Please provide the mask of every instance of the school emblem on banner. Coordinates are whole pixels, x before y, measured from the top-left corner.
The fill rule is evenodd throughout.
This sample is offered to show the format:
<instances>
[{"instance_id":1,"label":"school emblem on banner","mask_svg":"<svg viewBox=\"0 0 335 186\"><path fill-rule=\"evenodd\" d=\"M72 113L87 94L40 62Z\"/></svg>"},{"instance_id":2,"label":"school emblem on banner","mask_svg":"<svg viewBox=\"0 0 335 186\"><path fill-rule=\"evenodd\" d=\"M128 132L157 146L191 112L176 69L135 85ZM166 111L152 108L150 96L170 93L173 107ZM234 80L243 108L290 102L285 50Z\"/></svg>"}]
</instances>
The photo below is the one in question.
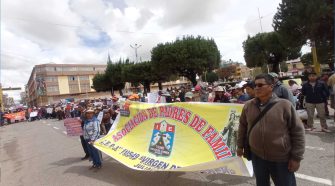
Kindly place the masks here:
<instances>
[{"instance_id":1,"label":"school emblem on banner","mask_svg":"<svg viewBox=\"0 0 335 186\"><path fill-rule=\"evenodd\" d=\"M168 124L165 120L159 123L155 123L151 139L149 148L149 152L158 156L168 157L171 154L174 140L175 130L175 126L170 124Z\"/></svg>"}]
</instances>

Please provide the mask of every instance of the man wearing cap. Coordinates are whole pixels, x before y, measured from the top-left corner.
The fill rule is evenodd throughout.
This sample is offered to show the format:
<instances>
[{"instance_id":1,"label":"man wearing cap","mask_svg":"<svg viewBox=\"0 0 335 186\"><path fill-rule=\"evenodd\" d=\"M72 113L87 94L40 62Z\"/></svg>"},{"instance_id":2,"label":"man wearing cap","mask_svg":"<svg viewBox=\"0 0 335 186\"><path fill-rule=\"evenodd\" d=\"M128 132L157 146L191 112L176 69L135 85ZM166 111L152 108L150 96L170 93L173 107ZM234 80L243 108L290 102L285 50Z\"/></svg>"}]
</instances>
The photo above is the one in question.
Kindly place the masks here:
<instances>
[{"instance_id":1,"label":"man wearing cap","mask_svg":"<svg viewBox=\"0 0 335 186\"><path fill-rule=\"evenodd\" d=\"M193 93L191 92L186 92L185 95L185 102L192 102L193 100Z\"/></svg>"},{"instance_id":2,"label":"man wearing cap","mask_svg":"<svg viewBox=\"0 0 335 186\"><path fill-rule=\"evenodd\" d=\"M214 91L215 91L215 97L213 101L213 102L228 103L230 102L228 98L228 96L227 98L224 94L225 90L222 86L217 86L219 87L216 87Z\"/></svg>"},{"instance_id":3,"label":"man wearing cap","mask_svg":"<svg viewBox=\"0 0 335 186\"><path fill-rule=\"evenodd\" d=\"M273 92L280 98L286 99L290 101L293 105L295 109L296 104L295 100L291 91L289 90L279 81L278 74L272 72L268 74L273 77L274 83Z\"/></svg>"},{"instance_id":4,"label":"man wearing cap","mask_svg":"<svg viewBox=\"0 0 335 186\"><path fill-rule=\"evenodd\" d=\"M318 80L317 81L317 76L315 72L310 72L308 76L308 81L302 85L302 93L305 97L306 103L307 116L308 114L307 124L308 128L305 129L310 131L315 129L313 126L314 113L315 109L316 108L318 115L320 119L320 123L322 128L321 131L326 132L330 132L327 125L326 121L324 103L325 105L325 101L329 96L329 91L326 85L322 82Z\"/></svg>"},{"instance_id":5,"label":"man wearing cap","mask_svg":"<svg viewBox=\"0 0 335 186\"><path fill-rule=\"evenodd\" d=\"M236 95L237 99L236 102L239 103L243 103L249 100L250 100L249 96L248 94L244 92L244 88L242 87L240 87L236 89Z\"/></svg>"},{"instance_id":6,"label":"man wearing cap","mask_svg":"<svg viewBox=\"0 0 335 186\"><path fill-rule=\"evenodd\" d=\"M213 102L215 97L215 96L213 92L213 89L210 85L208 88L208 102Z\"/></svg>"},{"instance_id":7,"label":"man wearing cap","mask_svg":"<svg viewBox=\"0 0 335 186\"><path fill-rule=\"evenodd\" d=\"M93 161L93 164L91 168L95 168L100 169L102 165L101 162L100 155L98 151L93 145L95 141L99 138L100 132L100 124L99 120L94 117L94 111L91 107L89 110L88 108L85 114L86 118L83 129L84 138L88 145L88 147L87 145L88 151Z\"/></svg>"}]
</instances>

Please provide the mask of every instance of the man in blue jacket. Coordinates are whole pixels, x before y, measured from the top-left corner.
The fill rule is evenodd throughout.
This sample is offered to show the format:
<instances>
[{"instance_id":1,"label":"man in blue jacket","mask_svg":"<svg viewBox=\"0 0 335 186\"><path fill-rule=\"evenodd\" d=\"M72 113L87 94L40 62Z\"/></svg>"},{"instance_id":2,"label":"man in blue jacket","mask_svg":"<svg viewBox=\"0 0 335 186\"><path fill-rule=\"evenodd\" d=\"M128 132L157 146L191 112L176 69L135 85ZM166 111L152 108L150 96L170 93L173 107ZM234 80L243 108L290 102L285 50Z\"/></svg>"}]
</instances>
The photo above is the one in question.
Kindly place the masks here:
<instances>
[{"instance_id":1,"label":"man in blue jacket","mask_svg":"<svg viewBox=\"0 0 335 186\"><path fill-rule=\"evenodd\" d=\"M91 168L95 168L100 169L102 165L99 152L93 145L95 141L99 138L100 132L100 121L96 118L94 116L94 110L92 109L87 109L85 114L86 118L83 129L83 134L84 138L87 143L87 147L89 154L93 161L93 164Z\"/></svg>"},{"instance_id":2,"label":"man in blue jacket","mask_svg":"<svg viewBox=\"0 0 335 186\"><path fill-rule=\"evenodd\" d=\"M306 104L305 104L307 112L308 117L307 124L308 128L306 128L306 130L311 131L315 129L313 126L314 113L315 109L316 108L318 115L320 119L320 123L322 128L321 131L326 132L330 132L327 125L326 121L325 110L325 106L324 108L325 101L329 96L329 91L326 85L322 82L318 80L317 81L317 76L315 72L310 72L308 76L308 81L302 85L302 94L305 96Z\"/></svg>"}]
</instances>

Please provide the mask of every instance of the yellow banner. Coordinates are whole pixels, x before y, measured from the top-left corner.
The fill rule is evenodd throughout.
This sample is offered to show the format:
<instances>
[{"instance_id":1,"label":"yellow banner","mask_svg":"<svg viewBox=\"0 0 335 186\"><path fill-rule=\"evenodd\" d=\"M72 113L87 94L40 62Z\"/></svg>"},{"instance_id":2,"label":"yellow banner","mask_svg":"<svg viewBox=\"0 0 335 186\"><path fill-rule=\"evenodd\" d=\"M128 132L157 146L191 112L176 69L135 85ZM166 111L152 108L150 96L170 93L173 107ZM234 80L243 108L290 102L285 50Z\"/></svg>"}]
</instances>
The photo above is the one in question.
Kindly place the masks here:
<instances>
[{"instance_id":1,"label":"yellow banner","mask_svg":"<svg viewBox=\"0 0 335 186\"><path fill-rule=\"evenodd\" d=\"M151 171L203 171L213 173L221 173L248 176L252 175L249 164L246 160L236 156L236 147L237 133L240 115L243 105L239 104L197 103L184 103L154 104L134 102L126 102L121 105L120 116L116 125L115 129L104 137L95 142L95 147L127 166L133 169Z\"/></svg>"}]
</instances>

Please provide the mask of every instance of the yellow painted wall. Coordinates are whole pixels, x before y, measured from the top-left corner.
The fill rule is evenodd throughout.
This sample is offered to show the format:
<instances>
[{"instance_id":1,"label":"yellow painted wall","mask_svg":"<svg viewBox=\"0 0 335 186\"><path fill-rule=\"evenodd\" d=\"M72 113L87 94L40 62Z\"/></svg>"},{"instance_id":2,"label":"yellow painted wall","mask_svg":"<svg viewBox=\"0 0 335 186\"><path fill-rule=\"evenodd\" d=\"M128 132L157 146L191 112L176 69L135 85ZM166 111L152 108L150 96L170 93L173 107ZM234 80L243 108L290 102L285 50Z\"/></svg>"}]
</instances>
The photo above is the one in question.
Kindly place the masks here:
<instances>
[{"instance_id":1,"label":"yellow painted wall","mask_svg":"<svg viewBox=\"0 0 335 186\"><path fill-rule=\"evenodd\" d=\"M67 94L71 93L69 91L69 87L68 76L58 76L59 92L61 94Z\"/></svg>"},{"instance_id":2,"label":"yellow painted wall","mask_svg":"<svg viewBox=\"0 0 335 186\"><path fill-rule=\"evenodd\" d=\"M78 76L76 77L77 79L79 90L80 94L81 92L81 86L80 81Z\"/></svg>"}]
</instances>

